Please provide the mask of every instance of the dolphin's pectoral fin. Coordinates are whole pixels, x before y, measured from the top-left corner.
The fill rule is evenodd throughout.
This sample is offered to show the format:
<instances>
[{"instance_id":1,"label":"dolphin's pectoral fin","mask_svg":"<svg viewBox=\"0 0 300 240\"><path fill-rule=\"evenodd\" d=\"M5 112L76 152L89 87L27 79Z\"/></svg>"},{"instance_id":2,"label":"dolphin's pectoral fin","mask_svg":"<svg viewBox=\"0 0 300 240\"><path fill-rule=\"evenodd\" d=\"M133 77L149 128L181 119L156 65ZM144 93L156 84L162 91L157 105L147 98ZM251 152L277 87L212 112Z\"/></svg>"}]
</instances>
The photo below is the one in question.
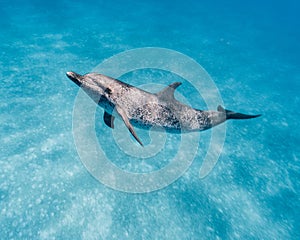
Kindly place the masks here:
<instances>
[{"instance_id":1,"label":"dolphin's pectoral fin","mask_svg":"<svg viewBox=\"0 0 300 240\"><path fill-rule=\"evenodd\" d=\"M104 114L103 118L106 125L111 128L114 128L114 121L115 117L105 111Z\"/></svg>"},{"instance_id":2,"label":"dolphin's pectoral fin","mask_svg":"<svg viewBox=\"0 0 300 240\"><path fill-rule=\"evenodd\" d=\"M116 105L115 110L119 115L122 119L128 129L132 135L141 146L143 146L143 144L139 138L138 137L133 127L129 121L129 120L124 110L118 106L117 107Z\"/></svg>"},{"instance_id":3,"label":"dolphin's pectoral fin","mask_svg":"<svg viewBox=\"0 0 300 240\"><path fill-rule=\"evenodd\" d=\"M175 99L174 94L175 91L177 87L178 87L183 83L179 82L175 82L169 85L165 88L159 92L157 94L158 98L162 99L166 99L170 100Z\"/></svg>"}]
</instances>

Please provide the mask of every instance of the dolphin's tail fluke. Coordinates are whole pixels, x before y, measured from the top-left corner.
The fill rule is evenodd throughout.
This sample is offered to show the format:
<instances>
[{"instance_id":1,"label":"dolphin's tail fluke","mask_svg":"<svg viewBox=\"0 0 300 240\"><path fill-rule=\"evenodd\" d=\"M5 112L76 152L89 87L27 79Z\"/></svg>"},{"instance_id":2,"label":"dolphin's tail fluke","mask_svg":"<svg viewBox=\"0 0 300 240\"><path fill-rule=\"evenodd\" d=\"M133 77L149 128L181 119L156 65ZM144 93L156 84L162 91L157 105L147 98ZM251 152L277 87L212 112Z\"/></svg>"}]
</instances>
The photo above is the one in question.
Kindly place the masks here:
<instances>
[{"instance_id":1,"label":"dolphin's tail fluke","mask_svg":"<svg viewBox=\"0 0 300 240\"><path fill-rule=\"evenodd\" d=\"M248 119L255 118L261 116L261 114L257 115L250 115L239 113L237 113L233 111L224 109L223 107L219 105L217 109L220 112L225 112L226 114L226 119Z\"/></svg>"}]
</instances>

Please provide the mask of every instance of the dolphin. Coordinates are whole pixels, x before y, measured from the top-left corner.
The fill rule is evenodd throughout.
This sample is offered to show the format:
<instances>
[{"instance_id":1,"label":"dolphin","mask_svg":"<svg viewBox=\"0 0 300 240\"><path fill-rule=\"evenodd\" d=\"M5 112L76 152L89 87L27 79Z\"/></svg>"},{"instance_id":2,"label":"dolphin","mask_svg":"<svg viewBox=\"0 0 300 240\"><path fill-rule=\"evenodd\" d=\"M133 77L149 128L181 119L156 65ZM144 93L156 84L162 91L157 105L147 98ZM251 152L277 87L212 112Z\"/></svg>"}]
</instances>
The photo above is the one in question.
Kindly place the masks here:
<instances>
[{"instance_id":1,"label":"dolphin","mask_svg":"<svg viewBox=\"0 0 300 240\"><path fill-rule=\"evenodd\" d=\"M67 77L84 90L88 96L92 98L94 102L104 109L104 122L109 128L114 128L114 121L115 117L121 118L132 135L141 146L144 145L137 135L133 126L146 129L153 128L157 130L165 129L167 132L176 133L198 131L206 130L224 122L229 119L248 119L258 117L262 115L249 115L235 112L225 109L219 105L216 111L206 111L195 109L176 100L174 96L174 92L182 83L178 82L174 82L157 93L151 93L138 88L111 77L96 73L90 73L83 75L73 72L66 72Z\"/></svg>"}]
</instances>

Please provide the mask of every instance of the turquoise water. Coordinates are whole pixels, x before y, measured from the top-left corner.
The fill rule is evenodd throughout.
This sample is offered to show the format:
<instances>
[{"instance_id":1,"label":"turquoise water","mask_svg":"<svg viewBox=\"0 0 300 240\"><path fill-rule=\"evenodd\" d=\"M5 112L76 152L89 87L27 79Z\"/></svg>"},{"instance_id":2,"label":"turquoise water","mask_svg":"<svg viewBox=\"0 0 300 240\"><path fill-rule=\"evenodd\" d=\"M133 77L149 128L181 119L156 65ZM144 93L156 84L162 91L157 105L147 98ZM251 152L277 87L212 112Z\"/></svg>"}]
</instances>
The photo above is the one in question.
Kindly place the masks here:
<instances>
[{"instance_id":1,"label":"turquoise water","mask_svg":"<svg viewBox=\"0 0 300 240\"><path fill-rule=\"evenodd\" d=\"M0 110L0 233L0 239L300 239L299 211L300 144L299 114L300 38L299 2L295 1L221 1L91 1L4 1L0 2ZM211 173L204 179L199 179L199 169L204 158L211 131L201 133L198 152L192 164L182 177L164 189L144 194L136 194L120 192L107 187L93 178L81 163L73 138L72 121L74 103L78 92L78 87L65 77L65 72L72 70L81 73L89 72L101 62L120 52L140 47L157 47L173 49L194 59L206 69L213 79L227 108L248 113L263 113L261 118L253 120L228 122L226 126L226 138L219 161ZM127 170L154 171L167 164L177 148L178 136L168 135L164 157L155 162L140 159L130 157L114 146L111 132L102 122L102 110L97 108L96 117L100 119L95 125L97 138L114 163ZM193 107L206 109L202 99L196 94L193 87L178 76L152 70L127 73L120 79L135 85L155 82L164 85L180 80L184 83L178 90ZM147 133L139 132L147 143Z\"/></svg>"}]
</instances>

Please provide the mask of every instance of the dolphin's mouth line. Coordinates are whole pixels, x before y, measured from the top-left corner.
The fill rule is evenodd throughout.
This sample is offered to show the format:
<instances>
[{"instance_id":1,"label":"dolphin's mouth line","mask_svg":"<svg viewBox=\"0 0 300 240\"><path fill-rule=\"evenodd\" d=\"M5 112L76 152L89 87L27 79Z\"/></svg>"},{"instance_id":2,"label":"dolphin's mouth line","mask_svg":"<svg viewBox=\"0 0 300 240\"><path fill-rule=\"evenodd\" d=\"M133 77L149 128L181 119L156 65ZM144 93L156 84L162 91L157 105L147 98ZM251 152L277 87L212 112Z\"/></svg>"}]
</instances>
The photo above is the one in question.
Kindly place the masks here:
<instances>
[{"instance_id":1,"label":"dolphin's mouth line","mask_svg":"<svg viewBox=\"0 0 300 240\"><path fill-rule=\"evenodd\" d=\"M95 87L99 87L103 88L100 86L98 86L98 84L94 82L90 82L86 81L79 75L73 72L67 72L66 74L68 78L72 81L77 85L78 85L80 88L82 84L83 84L90 87L94 89Z\"/></svg>"},{"instance_id":2,"label":"dolphin's mouth line","mask_svg":"<svg viewBox=\"0 0 300 240\"><path fill-rule=\"evenodd\" d=\"M68 78L72 81L77 85L80 87L82 83L82 81L80 81L80 78L81 76L73 72L67 72L66 74Z\"/></svg>"},{"instance_id":3,"label":"dolphin's mouth line","mask_svg":"<svg viewBox=\"0 0 300 240\"><path fill-rule=\"evenodd\" d=\"M67 72L66 74L69 79L74 82L74 83L80 87L82 87L82 84L89 87L90 88L96 90L97 88L101 88L103 92L106 92L108 88L106 87L102 84L98 82L92 78L91 77L91 81L86 81L83 76L78 74L74 72Z\"/></svg>"},{"instance_id":4,"label":"dolphin's mouth line","mask_svg":"<svg viewBox=\"0 0 300 240\"><path fill-rule=\"evenodd\" d=\"M103 89L103 85L102 87L101 85L94 82L82 81L82 85L83 84L90 87L94 89L95 88L99 88Z\"/></svg>"}]
</instances>

